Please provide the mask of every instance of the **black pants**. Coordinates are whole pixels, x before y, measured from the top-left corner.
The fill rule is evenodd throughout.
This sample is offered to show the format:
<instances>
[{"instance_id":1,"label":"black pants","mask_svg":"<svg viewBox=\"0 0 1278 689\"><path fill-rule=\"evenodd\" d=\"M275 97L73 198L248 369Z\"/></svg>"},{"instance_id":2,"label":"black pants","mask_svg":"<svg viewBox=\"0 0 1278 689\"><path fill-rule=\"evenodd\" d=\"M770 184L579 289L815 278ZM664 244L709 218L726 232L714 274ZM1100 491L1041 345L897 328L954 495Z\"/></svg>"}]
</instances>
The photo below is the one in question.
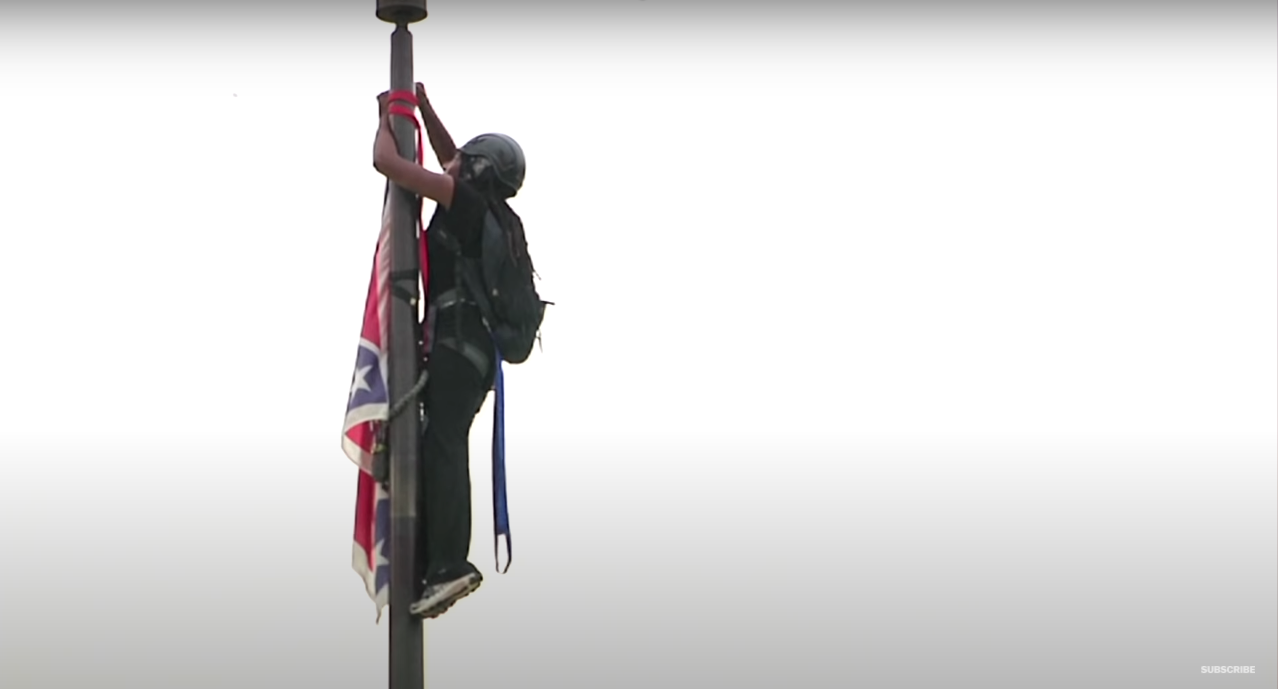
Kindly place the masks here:
<instances>
[{"instance_id":1,"label":"black pants","mask_svg":"<svg viewBox=\"0 0 1278 689\"><path fill-rule=\"evenodd\" d=\"M430 583L452 579L468 572L474 567L467 561L472 531L471 490L469 463L469 434L475 418L493 384L494 366L482 374L470 360L452 348L436 343L427 362L428 380L424 393L426 423L420 447L418 493L418 573ZM491 352L491 343L482 350Z\"/></svg>"}]
</instances>

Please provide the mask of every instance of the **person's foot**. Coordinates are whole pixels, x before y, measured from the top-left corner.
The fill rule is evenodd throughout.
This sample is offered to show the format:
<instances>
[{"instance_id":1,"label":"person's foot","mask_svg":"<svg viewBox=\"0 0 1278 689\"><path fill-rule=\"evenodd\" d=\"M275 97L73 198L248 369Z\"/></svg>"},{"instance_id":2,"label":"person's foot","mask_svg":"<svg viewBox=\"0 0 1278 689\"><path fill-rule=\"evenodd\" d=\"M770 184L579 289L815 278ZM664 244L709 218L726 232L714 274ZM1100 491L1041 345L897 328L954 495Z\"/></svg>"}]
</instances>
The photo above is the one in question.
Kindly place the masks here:
<instances>
[{"instance_id":1,"label":"person's foot","mask_svg":"<svg viewBox=\"0 0 1278 689\"><path fill-rule=\"evenodd\" d=\"M442 577L434 582L428 581L421 597L410 608L410 613L429 619L439 617L457 602L477 589L482 584L482 575L473 568L469 571L463 572L460 576Z\"/></svg>"}]
</instances>

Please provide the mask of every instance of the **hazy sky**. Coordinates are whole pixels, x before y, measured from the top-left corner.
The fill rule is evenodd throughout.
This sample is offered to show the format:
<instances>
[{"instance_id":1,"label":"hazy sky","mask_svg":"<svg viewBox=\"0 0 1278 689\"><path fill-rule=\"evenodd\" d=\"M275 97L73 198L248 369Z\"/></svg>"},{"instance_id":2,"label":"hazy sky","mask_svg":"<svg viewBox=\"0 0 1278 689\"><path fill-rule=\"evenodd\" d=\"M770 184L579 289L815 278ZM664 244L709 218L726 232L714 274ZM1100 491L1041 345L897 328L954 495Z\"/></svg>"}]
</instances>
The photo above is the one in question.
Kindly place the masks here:
<instances>
[{"instance_id":1,"label":"hazy sky","mask_svg":"<svg viewBox=\"0 0 1278 689\"><path fill-rule=\"evenodd\" d=\"M539 352L507 374L508 473L515 562L505 577L492 572L488 406L473 431L474 549L486 585L428 629L428 686L667 687L1272 686L1278 675L1278 510L1274 492L1278 443L1278 46L1272 2L1012 9L1005 5L694 5L654 0L525 6L432 0L430 19L415 27L416 70L457 142L491 129L514 135L528 153L527 183L516 200L551 307ZM0 288L9 391L0 401L5 478L0 479L0 687L384 686L386 634L349 563L356 470L338 444L381 207L383 180L371 167L377 93L387 87L390 27L375 20L371 0L291 15L283 4L227 5L204 14L133 5L108 14L60 4L63 18L0 9ZM1257 675L1204 676L1201 665L1255 665Z\"/></svg>"}]
</instances>

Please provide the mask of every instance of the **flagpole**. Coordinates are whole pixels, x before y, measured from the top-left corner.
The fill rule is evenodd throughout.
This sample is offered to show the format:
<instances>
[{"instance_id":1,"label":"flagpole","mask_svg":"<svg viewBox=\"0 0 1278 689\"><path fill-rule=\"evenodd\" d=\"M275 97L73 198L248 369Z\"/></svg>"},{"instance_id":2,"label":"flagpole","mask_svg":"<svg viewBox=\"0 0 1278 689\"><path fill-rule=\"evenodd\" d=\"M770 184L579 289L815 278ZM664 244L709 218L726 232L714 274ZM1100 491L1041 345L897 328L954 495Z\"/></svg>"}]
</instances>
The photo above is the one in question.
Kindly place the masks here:
<instances>
[{"instance_id":1,"label":"flagpole","mask_svg":"<svg viewBox=\"0 0 1278 689\"><path fill-rule=\"evenodd\" d=\"M417 462L420 426L415 404L390 421L386 436L390 455L390 546L391 574L389 592L389 689L423 689L425 685L424 646L422 622L408 611L416 588ZM414 320L418 317L417 250L415 200L411 193L392 183L389 198L392 221L390 248L392 280L396 284L391 293L388 393L393 404L409 393L417 380L419 360ZM410 92L414 89L413 66L413 39L407 25L427 18L426 0L377 0L376 17L396 26L391 36L390 89ZM416 161L416 139L413 124L400 116L391 118L401 157ZM401 290L411 296L411 302L395 295Z\"/></svg>"}]
</instances>

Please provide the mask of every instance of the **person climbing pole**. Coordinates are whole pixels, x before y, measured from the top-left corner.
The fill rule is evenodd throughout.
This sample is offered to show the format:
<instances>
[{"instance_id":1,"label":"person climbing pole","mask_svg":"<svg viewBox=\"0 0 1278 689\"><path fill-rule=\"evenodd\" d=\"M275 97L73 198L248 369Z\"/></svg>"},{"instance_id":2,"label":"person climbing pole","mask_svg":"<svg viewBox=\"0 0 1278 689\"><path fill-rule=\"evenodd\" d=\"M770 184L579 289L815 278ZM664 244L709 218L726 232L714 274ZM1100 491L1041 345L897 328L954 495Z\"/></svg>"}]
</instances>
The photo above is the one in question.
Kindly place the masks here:
<instances>
[{"instance_id":1,"label":"person climbing pole","mask_svg":"<svg viewBox=\"0 0 1278 689\"><path fill-rule=\"evenodd\" d=\"M500 372L500 360L522 362L541 323L542 308L532 284L532 269L521 220L506 202L522 188L526 169L523 151L517 141L503 134L481 134L458 148L436 114L421 82L416 85L416 99L428 140L444 173L433 172L399 154L390 121L389 92L379 95L380 123L374 145L374 168L394 184L438 204L425 230L427 243L426 292L429 307L422 327L428 351L425 364L427 380L422 396L425 425L421 447L418 500L420 516L417 570L421 578L421 593L410 612L425 618L436 618L479 587L484 577L469 560L471 533L471 488L469 468L469 434L474 420ZM510 272L495 278L489 265L479 263L487 254L507 252L516 259L506 262L523 268L515 272L518 288L528 287L532 297L513 289L530 309L509 308L494 316L493 307L503 307L494 284L477 298L468 279L497 280L504 289ZM495 220L507 240L494 244L485 233L489 220ZM504 324L513 323L520 336L511 340ZM496 349L503 342L513 342L514 354ZM467 263L483 267L469 274L462 270Z\"/></svg>"}]
</instances>

